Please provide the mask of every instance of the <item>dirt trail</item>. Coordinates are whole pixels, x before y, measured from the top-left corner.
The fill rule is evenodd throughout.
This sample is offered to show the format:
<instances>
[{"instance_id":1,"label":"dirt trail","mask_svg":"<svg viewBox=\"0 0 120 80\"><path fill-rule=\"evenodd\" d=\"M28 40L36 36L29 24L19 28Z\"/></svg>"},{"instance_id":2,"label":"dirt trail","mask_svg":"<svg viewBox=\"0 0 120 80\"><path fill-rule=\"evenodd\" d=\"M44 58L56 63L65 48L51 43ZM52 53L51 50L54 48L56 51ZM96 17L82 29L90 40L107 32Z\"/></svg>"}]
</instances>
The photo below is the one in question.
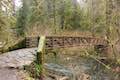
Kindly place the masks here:
<instances>
[{"instance_id":1,"label":"dirt trail","mask_svg":"<svg viewBox=\"0 0 120 80\"><path fill-rule=\"evenodd\" d=\"M35 55L35 50L37 49L33 48L31 49L24 49L13 51L6 53L5 53L1 55L0 56L0 80L26 80L28 79L24 79L28 76L23 70L16 69L19 68L23 68L24 65L28 65L33 62L34 58L35 58L34 53Z\"/></svg>"},{"instance_id":2,"label":"dirt trail","mask_svg":"<svg viewBox=\"0 0 120 80\"><path fill-rule=\"evenodd\" d=\"M25 76L27 76L25 73L19 70L15 69L2 68L1 70L0 68L0 80L25 80Z\"/></svg>"}]
</instances>

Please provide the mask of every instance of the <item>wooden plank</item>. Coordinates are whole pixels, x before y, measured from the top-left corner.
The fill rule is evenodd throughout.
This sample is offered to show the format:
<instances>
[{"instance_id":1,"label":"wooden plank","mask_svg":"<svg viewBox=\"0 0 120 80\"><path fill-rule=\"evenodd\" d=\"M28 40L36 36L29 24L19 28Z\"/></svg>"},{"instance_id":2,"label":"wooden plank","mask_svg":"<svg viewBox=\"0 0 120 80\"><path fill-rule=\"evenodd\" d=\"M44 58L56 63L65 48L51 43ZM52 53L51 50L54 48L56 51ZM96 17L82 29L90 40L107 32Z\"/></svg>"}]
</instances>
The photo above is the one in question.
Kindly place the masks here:
<instances>
[{"instance_id":1,"label":"wooden plank","mask_svg":"<svg viewBox=\"0 0 120 80\"><path fill-rule=\"evenodd\" d=\"M44 59L44 55L45 43L45 39L46 37L45 36L41 36L39 40L39 43L37 51L37 64L40 68L40 70L38 71L41 71L37 73L39 73L39 77L42 78L43 76L43 71L44 73L43 69Z\"/></svg>"},{"instance_id":2,"label":"wooden plank","mask_svg":"<svg viewBox=\"0 0 120 80\"><path fill-rule=\"evenodd\" d=\"M41 36L39 40L38 48L37 52L43 52L43 50L45 46L45 41L46 37L45 36Z\"/></svg>"}]
</instances>

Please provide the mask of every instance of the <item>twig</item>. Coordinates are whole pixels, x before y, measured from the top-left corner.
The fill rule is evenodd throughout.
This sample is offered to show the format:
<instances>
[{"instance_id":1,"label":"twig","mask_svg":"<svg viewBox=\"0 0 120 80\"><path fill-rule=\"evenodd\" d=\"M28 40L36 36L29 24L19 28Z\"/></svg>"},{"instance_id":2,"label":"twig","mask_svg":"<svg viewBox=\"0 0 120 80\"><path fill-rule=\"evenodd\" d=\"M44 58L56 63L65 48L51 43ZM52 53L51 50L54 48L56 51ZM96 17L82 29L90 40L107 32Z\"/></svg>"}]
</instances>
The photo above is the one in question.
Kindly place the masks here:
<instances>
[{"instance_id":1,"label":"twig","mask_svg":"<svg viewBox=\"0 0 120 80\"><path fill-rule=\"evenodd\" d=\"M96 58L92 55L89 54L88 51L84 50L87 56L91 56L90 57L98 62L108 69L112 71L112 68L109 66L105 64Z\"/></svg>"}]
</instances>

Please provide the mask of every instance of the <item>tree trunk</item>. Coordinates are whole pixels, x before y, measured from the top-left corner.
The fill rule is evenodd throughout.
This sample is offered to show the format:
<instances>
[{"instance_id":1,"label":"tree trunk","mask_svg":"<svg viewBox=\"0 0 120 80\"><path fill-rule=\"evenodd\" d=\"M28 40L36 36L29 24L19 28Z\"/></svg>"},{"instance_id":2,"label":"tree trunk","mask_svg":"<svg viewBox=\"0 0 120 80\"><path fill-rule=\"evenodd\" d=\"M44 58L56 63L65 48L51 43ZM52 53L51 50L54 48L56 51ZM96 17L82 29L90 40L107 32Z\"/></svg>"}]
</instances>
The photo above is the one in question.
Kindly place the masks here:
<instances>
[{"instance_id":1,"label":"tree trunk","mask_svg":"<svg viewBox=\"0 0 120 80\"><path fill-rule=\"evenodd\" d=\"M54 22L55 34L56 32L56 0L53 0L53 10Z\"/></svg>"},{"instance_id":2,"label":"tree trunk","mask_svg":"<svg viewBox=\"0 0 120 80\"><path fill-rule=\"evenodd\" d=\"M61 7L61 27L62 31L64 28L64 24L65 14L64 16L65 12L64 14L65 8L65 6L64 1L61 1L62 6Z\"/></svg>"}]
</instances>

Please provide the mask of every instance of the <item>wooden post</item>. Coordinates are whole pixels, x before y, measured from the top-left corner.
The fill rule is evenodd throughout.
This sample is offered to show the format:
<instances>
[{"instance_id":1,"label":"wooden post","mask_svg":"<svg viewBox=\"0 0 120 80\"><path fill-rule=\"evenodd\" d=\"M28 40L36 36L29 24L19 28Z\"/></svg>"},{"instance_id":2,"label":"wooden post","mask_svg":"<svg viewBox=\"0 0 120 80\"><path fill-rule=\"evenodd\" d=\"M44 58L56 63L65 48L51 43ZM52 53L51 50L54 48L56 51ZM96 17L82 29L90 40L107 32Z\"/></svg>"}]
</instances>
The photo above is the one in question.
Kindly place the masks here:
<instances>
[{"instance_id":1,"label":"wooden post","mask_svg":"<svg viewBox=\"0 0 120 80\"><path fill-rule=\"evenodd\" d=\"M39 40L38 48L37 53L37 65L39 65L40 69L39 76L40 74L40 80L43 80L43 67L44 61L44 57L45 43L45 36L41 36Z\"/></svg>"}]
</instances>

